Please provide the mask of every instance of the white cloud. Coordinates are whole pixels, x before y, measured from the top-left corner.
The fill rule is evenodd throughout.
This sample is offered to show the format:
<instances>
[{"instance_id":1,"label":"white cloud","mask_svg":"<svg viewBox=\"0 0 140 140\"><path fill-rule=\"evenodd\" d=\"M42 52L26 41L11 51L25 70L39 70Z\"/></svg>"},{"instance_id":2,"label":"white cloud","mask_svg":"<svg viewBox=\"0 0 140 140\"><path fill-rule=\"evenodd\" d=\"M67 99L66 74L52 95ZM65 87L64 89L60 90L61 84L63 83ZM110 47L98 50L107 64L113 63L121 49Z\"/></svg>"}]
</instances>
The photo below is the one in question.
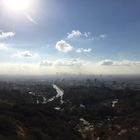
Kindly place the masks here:
<instances>
[{"instance_id":1,"label":"white cloud","mask_svg":"<svg viewBox=\"0 0 140 140\"><path fill-rule=\"evenodd\" d=\"M74 30L70 33L67 33L68 36L66 37L69 39L80 37L82 36L82 33L78 30Z\"/></svg>"},{"instance_id":2,"label":"white cloud","mask_svg":"<svg viewBox=\"0 0 140 140\"><path fill-rule=\"evenodd\" d=\"M7 38L15 36L15 33L13 32L0 32L0 39L7 39Z\"/></svg>"},{"instance_id":3,"label":"white cloud","mask_svg":"<svg viewBox=\"0 0 140 140\"><path fill-rule=\"evenodd\" d=\"M68 67L77 67L78 65L78 67L83 65L85 62L84 61L77 58L75 59L59 59L52 61L47 61L49 60L43 61L39 64L41 65L39 66L53 66Z\"/></svg>"},{"instance_id":4,"label":"white cloud","mask_svg":"<svg viewBox=\"0 0 140 140\"><path fill-rule=\"evenodd\" d=\"M33 57L33 54L29 51L19 51L15 54L14 55L14 56L19 57Z\"/></svg>"},{"instance_id":5,"label":"white cloud","mask_svg":"<svg viewBox=\"0 0 140 140\"><path fill-rule=\"evenodd\" d=\"M107 38L108 36L105 34L100 34L98 35L97 35L93 37L92 36L92 40L102 40ZM89 40L90 40L90 39L89 38Z\"/></svg>"},{"instance_id":6,"label":"white cloud","mask_svg":"<svg viewBox=\"0 0 140 140\"><path fill-rule=\"evenodd\" d=\"M80 48L76 49L77 54L78 53L82 53L83 52L88 53L92 51L92 48Z\"/></svg>"},{"instance_id":7,"label":"white cloud","mask_svg":"<svg viewBox=\"0 0 140 140\"><path fill-rule=\"evenodd\" d=\"M85 39L89 39L91 34L90 32L86 32L82 33L81 31L77 30L72 30L72 32L71 33L67 33L67 38L70 39L81 38Z\"/></svg>"},{"instance_id":8,"label":"white cloud","mask_svg":"<svg viewBox=\"0 0 140 140\"><path fill-rule=\"evenodd\" d=\"M82 51L82 49L80 48L78 49L76 49L77 54L78 53L81 53Z\"/></svg>"},{"instance_id":9,"label":"white cloud","mask_svg":"<svg viewBox=\"0 0 140 140\"><path fill-rule=\"evenodd\" d=\"M79 39L92 40L98 40L107 38L107 35L105 34L101 34L93 36L92 36L91 32L82 32L78 30L73 30L69 33L67 33L67 39L77 39L81 38Z\"/></svg>"},{"instance_id":10,"label":"white cloud","mask_svg":"<svg viewBox=\"0 0 140 140\"><path fill-rule=\"evenodd\" d=\"M87 52L87 53L92 51L92 49L90 48L86 48L88 49L83 49L83 52Z\"/></svg>"},{"instance_id":11,"label":"white cloud","mask_svg":"<svg viewBox=\"0 0 140 140\"><path fill-rule=\"evenodd\" d=\"M140 66L140 61L136 61L126 60L122 60L118 61L106 59L107 60L104 60L98 63L99 65L108 66Z\"/></svg>"},{"instance_id":12,"label":"white cloud","mask_svg":"<svg viewBox=\"0 0 140 140\"><path fill-rule=\"evenodd\" d=\"M7 48L7 47L4 43L0 43L0 50L8 49Z\"/></svg>"},{"instance_id":13,"label":"white cloud","mask_svg":"<svg viewBox=\"0 0 140 140\"><path fill-rule=\"evenodd\" d=\"M109 59L106 59L101 61L97 64L101 65L105 65L108 66L109 65L113 65L113 61Z\"/></svg>"},{"instance_id":14,"label":"white cloud","mask_svg":"<svg viewBox=\"0 0 140 140\"><path fill-rule=\"evenodd\" d=\"M83 35L84 37L89 38L91 34L90 32L85 32Z\"/></svg>"},{"instance_id":15,"label":"white cloud","mask_svg":"<svg viewBox=\"0 0 140 140\"><path fill-rule=\"evenodd\" d=\"M56 43L56 48L57 50L65 53L69 52L73 50L73 47L65 41L63 40L59 41Z\"/></svg>"},{"instance_id":16,"label":"white cloud","mask_svg":"<svg viewBox=\"0 0 140 140\"><path fill-rule=\"evenodd\" d=\"M102 39L107 38L107 35L105 34L100 34L99 37L100 38Z\"/></svg>"}]
</instances>

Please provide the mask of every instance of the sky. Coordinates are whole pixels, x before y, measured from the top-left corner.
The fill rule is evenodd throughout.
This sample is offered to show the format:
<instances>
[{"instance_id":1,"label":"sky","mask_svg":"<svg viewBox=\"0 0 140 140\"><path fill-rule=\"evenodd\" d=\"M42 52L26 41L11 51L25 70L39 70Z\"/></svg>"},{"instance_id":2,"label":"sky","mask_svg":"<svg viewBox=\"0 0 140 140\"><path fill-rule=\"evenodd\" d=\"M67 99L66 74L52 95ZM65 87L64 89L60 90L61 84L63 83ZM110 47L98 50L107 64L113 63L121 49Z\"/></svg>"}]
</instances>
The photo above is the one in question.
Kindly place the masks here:
<instances>
[{"instance_id":1,"label":"sky","mask_svg":"<svg viewBox=\"0 0 140 140\"><path fill-rule=\"evenodd\" d=\"M140 15L139 0L0 0L0 74L27 75L41 75L61 73L80 74L140 74Z\"/></svg>"}]
</instances>

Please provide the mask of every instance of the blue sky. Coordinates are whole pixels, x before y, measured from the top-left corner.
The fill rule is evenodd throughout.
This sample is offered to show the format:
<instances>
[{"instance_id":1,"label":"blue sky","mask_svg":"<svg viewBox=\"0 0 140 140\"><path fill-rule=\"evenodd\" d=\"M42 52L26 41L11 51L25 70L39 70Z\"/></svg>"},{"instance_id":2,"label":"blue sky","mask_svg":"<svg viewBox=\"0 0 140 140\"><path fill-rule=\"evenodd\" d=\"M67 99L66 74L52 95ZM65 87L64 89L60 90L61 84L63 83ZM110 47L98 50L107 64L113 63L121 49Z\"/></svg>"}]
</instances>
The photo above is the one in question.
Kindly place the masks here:
<instances>
[{"instance_id":1,"label":"blue sky","mask_svg":"<svg viewBox=\"0 0 140 140\"><path fill-rule=\"evenodd\" d=\"M1 74L53 74L58 72L63 73L104 74L140 74L140 35L139 37L140 29L140 15L139 17L140 9L139 10L140 0L77 0L27 0L31 5L27 8L22 6L20 10L15 7L17 0L11 0L15 3L14 8L9 7L3 1L0 2L0 66L1 64L0 73Z\"/></svg>"}]
</instances>

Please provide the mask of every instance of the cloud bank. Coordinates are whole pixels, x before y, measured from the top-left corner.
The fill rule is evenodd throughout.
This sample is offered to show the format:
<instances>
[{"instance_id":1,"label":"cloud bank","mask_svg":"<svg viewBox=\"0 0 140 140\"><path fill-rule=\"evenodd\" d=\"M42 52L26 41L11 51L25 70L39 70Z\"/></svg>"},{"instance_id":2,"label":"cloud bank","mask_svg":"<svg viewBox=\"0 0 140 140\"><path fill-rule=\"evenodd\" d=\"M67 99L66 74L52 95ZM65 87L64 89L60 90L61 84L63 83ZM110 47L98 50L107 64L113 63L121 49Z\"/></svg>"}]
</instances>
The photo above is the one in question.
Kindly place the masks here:
<instances>
[{"instance_id":1,"label":"cloud bank","mask_svg":"<svg viewBox=\"0 0 140 140\"><path fill-rule=\"evenodd\" d=\"M33 53L32 53L29 51L19 51L15 54L14 55L14 56L19 57L33 57Z\"/></svg>"},{"instance_id":2,"label":"cloud bank","mask_svg":"<svg viewBox=\"0 0 140 140\"><path fill-rule=\"evenodd\" d=\"M41 66L57 66L64 67L62 66L66 67L64 66L73 67L77 66L75 67L79 66L78 67L83 65L84 63L84 61L77 58L75 59L59 59L52 61L48 61L46 60L41 62L40 65Z\"/></svg>"},{"instance_id":3,"label":"cloud bank","mask_svg":"<svg viewBox=\"0 0 140 140\"><path fill-rule=\"evenodd\" d=\"M136 61L126 60L122 60L118 61L120 60L114 60L106 59L102 61L101 61L97 64L101 65L106 66L140 66L140 61Z\"/></svg>"}]
</instances>

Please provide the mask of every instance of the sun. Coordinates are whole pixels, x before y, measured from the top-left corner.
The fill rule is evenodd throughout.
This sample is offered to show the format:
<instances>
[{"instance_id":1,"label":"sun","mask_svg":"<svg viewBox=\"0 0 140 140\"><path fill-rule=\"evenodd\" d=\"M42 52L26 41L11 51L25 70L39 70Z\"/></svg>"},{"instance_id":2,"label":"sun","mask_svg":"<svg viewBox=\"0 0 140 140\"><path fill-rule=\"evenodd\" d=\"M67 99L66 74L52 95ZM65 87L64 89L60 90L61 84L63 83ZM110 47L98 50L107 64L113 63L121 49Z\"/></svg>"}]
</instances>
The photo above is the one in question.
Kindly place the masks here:
<instances>
[{"instance_id":1,"label":"sun","mask_svg":"<svg viewBox=\"0 0 140 140\"><path fill-rule=\"evenodd\" d=\"M29 9L30 4L30 0L3 0L3 2L6 7L7 8L9 8L7 9L13 11L18 12L23 11L23 12Z\"/></svg>"}]
</instances>

